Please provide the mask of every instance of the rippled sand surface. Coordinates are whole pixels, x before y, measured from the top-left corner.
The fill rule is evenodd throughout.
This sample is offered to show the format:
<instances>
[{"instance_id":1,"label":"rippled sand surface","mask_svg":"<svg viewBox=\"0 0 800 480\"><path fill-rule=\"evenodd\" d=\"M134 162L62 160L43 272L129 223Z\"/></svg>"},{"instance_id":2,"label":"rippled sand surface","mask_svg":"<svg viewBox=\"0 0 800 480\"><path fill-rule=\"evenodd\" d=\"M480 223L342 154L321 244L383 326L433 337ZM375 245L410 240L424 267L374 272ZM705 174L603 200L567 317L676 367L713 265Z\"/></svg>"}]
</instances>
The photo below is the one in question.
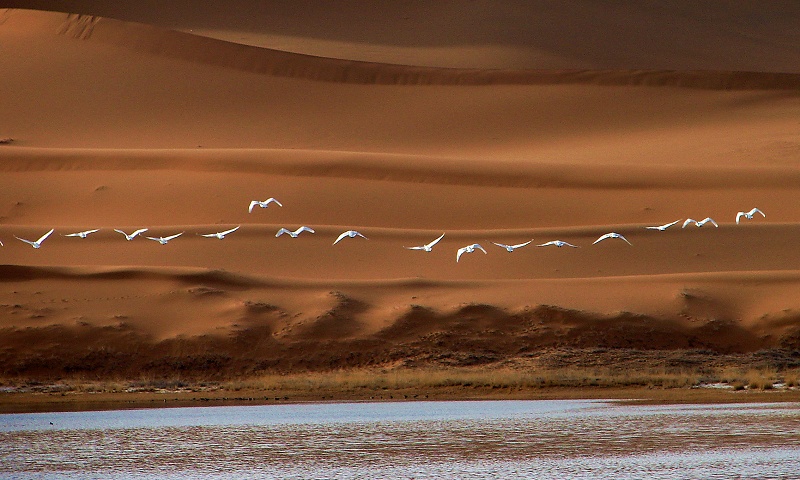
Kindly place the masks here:
<instances>
[{"instance_id":1,"label":"rippled sand surface","mask_svg":"<svg viewBox=\"0 0 800 480\"><path fill-rule=\"evenodd\" d=\"M794 478L800 467L800 404L759 404L652 406L626 406L608 402L580 401L488 401L484 402L444 402L319 404L276 406L159 409L150 410L12 415L0 415L0 478L362 478L618 478Z\"/></svg>"}]
</instances>

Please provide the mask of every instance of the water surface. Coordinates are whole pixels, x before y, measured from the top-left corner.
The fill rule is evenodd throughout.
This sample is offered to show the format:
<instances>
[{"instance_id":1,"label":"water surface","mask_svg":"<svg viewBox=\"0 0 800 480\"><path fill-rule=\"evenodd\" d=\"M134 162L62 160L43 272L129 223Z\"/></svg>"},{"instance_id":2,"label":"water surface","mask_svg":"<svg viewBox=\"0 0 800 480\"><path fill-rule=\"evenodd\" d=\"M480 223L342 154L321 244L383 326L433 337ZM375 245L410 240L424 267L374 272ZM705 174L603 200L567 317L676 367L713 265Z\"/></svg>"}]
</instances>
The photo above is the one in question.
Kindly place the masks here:
<instances>
[{"instance_id":1,"label":"water surface","mask_svg":"<svg viewBox=\"0 0 800 480\"><path fill-rule=\"evenodd\" d=\"M0 415L0 478L167 478L174 479L219 478L604 478L630 479L797 478L800 471L800 404L767 404L631 406L601 401L458 401L442 402L355 403L161 409Z\"/></svg>"}]
</instances>

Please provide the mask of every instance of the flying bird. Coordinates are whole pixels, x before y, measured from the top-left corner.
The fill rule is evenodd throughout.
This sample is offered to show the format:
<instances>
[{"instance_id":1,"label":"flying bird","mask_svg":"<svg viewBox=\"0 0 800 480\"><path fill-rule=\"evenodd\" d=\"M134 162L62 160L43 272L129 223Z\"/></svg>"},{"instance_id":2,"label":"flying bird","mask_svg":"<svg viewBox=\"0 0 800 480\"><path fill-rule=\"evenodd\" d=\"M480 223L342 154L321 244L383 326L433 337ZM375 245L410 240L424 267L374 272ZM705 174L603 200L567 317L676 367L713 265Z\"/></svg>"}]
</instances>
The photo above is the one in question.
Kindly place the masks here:
<instances>
[{"instance_id":1,"label":"flying bird","mask_svg":"<svg viewBox=\"0 0 800 480\"><path fill-rule=\"evenodd\" d=\"M457 261L458 263L461 257L464 253L473 253L476 249L480 250L485 254L487 254L486 250L479 244L475 243L476 244L469 245L458 249L457 254Z\"/></svg>"},{"instance_id":2,"label":"flying bird","mask_svg":"<svg viewBox=\"0 0 800 480\"><path fill-rule=\"evenodd\" d=\"M275 235L276 238L283 234L287 234L293 238L298 238L299 234L305 231L313 234L315 232L312 228L305 226L300 226L296 231L291 231L285 228L281 228Z\"/></svg>"},{"instance_id":3,"label":"flying bird","mask_svg":"<svg viewBox=\"0 0 800 480\"><path fill-rule=\"evenodd\" d=\"M263 201L254 200L250 202L248 210L251 214L255 206L258 206L262 208L267 208L270 203L275 203L279 206L284 206L276 199L271 197L266 200L262 202Z\"/></svg>"},{"instance_id":4,"label":"flying bird","mask_svg":"<svg viewBox=\"0 0 800 480\"><path fill-rule=\"evenodd\" d=\"M644 228L654 230L664 231L668 228L680 222L680 220L676 220L676 221L668 223L663 225L657 226L648 226Z\"/></svg>"},{"instance_id":5,"label":"flying bird","mask_svg":"<svg viewBox=\"0 0 800 480\"><path fill-rule=\"evenodd\" d=\"M757 208L753 208L748 212L743 212L741 211L737 213L736 218L736 223L739 224L740 222L741 217L745 217L747 219L753 219L753 217L755 213L760 213L763 217L767 217L766 216L762 211Z\"/></svg>"},{"instance_id":6,"label":"flying bird","mask_svg":"<svg viewBox=\"0 0 800 480\"><path fill-rule=\"evenodd\" d=\"M39 239L35 241L31 241L21 238L14 236L19 240L29 244L34 248L37 249L41 247L42 242L50 236L54 231L54 229L52 229L46 233L39 238Z\"/></svg>"},{"instance_id":7,"label":"flying bird","mask_svg":"<svg viewBox=\"0 0 800 480\"><path fill-rule=\"evenodd\" d=\"M114 229L114 231L121 234L125 236L126 240L130 241L132 240L138 235L147 231L149 229L145 228L141 228L143 229L138 229L131 234L129 235L125 232L119 229Z\"/></svg>"},{"instance_id":8,"label":"flying bird","mask_svg":"<svg viewBox=\"0 0 800 480\"><path fill-rule=\"evenodd\" d=\"M0 242L0 246L4 246L3 242L1 240Z\"/></svg>"},{"instance_id":9,"label":"flying bird","mask_svg":"<svg viewBox=\"0 0 800 480\"><path fill-rule=\"evenodd\" d=\"M182 235L185 232L182 232L177 234L166 237L144 237L151 240L156 241L163 245L167 244L169 241L174 239Z\"/></svg>"},{"instance_id":10,"label":"flying bird","mask_svg":"<svg viewBox=\"0 0 800 480\"><path fill-rule=\"evenodd\" d=\"M339 235L339 237L334 241L333 246L346 237L353 238L357 236L367 239L367 237L366 237L360 233L354 230L348 230Z\"/></svg>"},{"instance_id":11,"label":"flying bird","mask_svg":"<svg viewBox=\"0 0 800 480\"><path fill-rule=\"evenodd\" d=\"M553 241L547 242L543 244L537 245L538 247L555 246L561 248L559 247L568 246L574 248L579 248L579 247L570 243L563 241L560 240L557 240Z\"/></svg>"},{"instance_id":12,"label":"flying bird","mask_svg":"<svg viewBox=\"0 0 800 480\"><path fill-rule=\"evenodd\" d=\"M433 247L434 246L445 236L444 232L443 234L434 240L427 244L420 246L408 247L404 247L404 248L412 250L422 250L426 252L431 252Z\"/></svg>"},{"instance_id":13,"label":"flying bird","mask_svg":"<svg viewBox=\"0 0 800 480\"><path fill-rule=\"evenodd\" d=\"M611 232L603 235L598 238L594 243L593 241L593 245L598 243L606 239L613 238L621 239L630 245L632 245L624 236L620 234L615 232Z\"/></svg>"},{"instance_id":14,"label":"flying bird","mask_svg":"<svg viewBox=\"0 0 800 480\"><path fill-rule=\"evenodd\" d=\"M701 227L708 223L710 223L714 225L714 226L718 228L719 227L717 223L712 219L710 217L706 217L706 218L700 221L697 221L693 219L689 218L683 222L682 228L684 228L688 225L692 223L694 223L697 227Z\"/></svg>"},{"instance_id":15,"label":"flying bird","mask_svg":"<svg viewBox=\"0 0 800 480\"><path fill-rule=\"evenodd\" d=\"M94 229L90 230L69 234L65 234L64 236L69 237L74 237L85 238L90 234L97 232L100 229Z\"/></svg>"},{"instance_id":16,"label":"flying bird","mask_svg":"<svg viewBox=\"0 0 800 480\"><path fill-rule=\"evenodd\" d=\"M207 234L202 234L201 236L208 238L216 238L221 239L225 238L225 236L239 229L241 227L239 226L236 227L225 231L215 233Z\"/></svg>"},{"instance_id":17,"label":"flying bird","mask_svg":"<svg viewBox=\"0 0 800 480\"><path fill-rule=\"evenodd\" d=\"M507 245L502 243L492 242L494 244L500 247L505 249L509 252L513 252L515 249L523 247L529 245L534 240L531 240L526 242L514 245Z\"/></svg>"}]
</instances>

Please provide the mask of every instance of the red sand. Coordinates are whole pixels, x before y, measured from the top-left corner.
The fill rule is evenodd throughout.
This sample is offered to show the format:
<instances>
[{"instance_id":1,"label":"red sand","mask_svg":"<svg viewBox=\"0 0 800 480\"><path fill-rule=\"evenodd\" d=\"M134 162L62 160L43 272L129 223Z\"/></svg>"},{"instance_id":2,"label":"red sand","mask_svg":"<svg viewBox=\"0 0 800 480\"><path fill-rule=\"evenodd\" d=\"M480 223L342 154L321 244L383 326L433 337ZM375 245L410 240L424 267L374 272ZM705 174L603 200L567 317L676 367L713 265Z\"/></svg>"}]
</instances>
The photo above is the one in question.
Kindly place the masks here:
<instances>
[{"instance_id":1,"label":"red sand","mask_svg":"<svg viewBox=\"0 0 800 480\"><path fill-rule=\"evenodd\" d=\"M0 66L3 101L0 119L0 158L0 358L4 375L56 375L79 372L129 376L141 371L206 371L236 364L231 372L386 364L443 350L497 354L496 360L551 346L693 349L740 352L800 346L800 249L800 168L800 10L795 3L721 2L634 3L607 9L586 2L478 2L470 9L457 2L415 3L368 9L357 1L334 13L317 3L264 11L243 0L219 10L202 4L180 12L155 4L109 8L104 2L4 2L0 5L50 10L0 10ZM148 235L186 234L165 246L140 238L127 242L112 229L150 228ZM533 239L535 245L559 238L580 245L581 249L527 247L510 254L490 242L517 243ZM643 226L712 216L721 226L649 231ZM277 229L313 226L316 235L274 238ZM13 236L35 239L52 227L57 232L36 251ZM277 197L285 206L247 211L250 200ZM768 215L735 225L735 214L754 206ZM457 248L476 242L487 248L455 262ZM610 230L624 234L634 246L612 239L593 246L592 241ZM428 242L445 232L445 238L429 253L403 249ZM353 227L368 237L331 244L340 233ZM243 226L223 241L197 235ZM102 230L82 240L61 235L94 228ZM72 12L105 15L116 19L61 13L69 3Z\"/></svg>"}]
</instances>

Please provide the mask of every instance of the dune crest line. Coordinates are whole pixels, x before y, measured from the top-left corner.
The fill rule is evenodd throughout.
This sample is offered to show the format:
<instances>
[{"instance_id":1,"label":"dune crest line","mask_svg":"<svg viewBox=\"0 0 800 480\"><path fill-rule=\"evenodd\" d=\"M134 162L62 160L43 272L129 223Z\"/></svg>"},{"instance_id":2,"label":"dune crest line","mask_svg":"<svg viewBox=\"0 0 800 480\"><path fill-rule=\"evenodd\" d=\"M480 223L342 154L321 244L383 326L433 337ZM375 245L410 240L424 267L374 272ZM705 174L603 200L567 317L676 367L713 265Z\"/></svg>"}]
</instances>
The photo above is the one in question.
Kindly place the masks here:
<instances>
[{"instance_id":1,"label":"dune crest line","mask_svg":"<svg viewBox=\"0 0 800 480\"><path fill-rule=\"evenodd\" d=\"M445 68L390 64L320 57L234 43L148 25L88 15L16 10L6 14L7 23L13 23L16 16L27 17L35 15L50 19L51 31L85 41L95 41L141 52L266 75L309 79L316 81L361 84L406 85L520 85L588 84L614 86L664 86L686 88L720 90L800 90L800 75L789 73L747 72L742 71L658 70L610 70L565 69L549 70Z\"/></svg>"}]
</instances>

